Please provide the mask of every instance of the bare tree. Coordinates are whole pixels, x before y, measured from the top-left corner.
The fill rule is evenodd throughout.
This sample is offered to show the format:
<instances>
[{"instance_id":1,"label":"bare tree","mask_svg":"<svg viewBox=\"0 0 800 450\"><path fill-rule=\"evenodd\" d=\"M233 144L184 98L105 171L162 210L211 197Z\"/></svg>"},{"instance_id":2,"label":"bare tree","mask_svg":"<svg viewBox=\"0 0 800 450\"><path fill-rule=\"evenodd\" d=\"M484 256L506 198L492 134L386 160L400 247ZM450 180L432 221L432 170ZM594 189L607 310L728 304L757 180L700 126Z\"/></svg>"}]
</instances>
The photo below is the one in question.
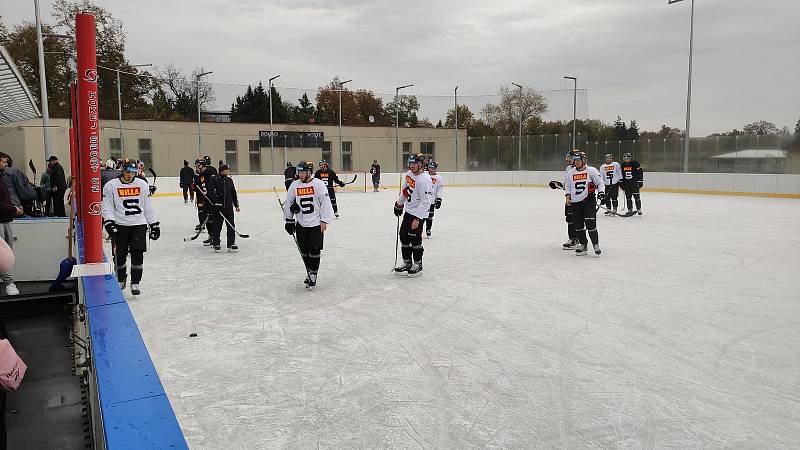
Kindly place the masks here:
<instances>
[{"instance_id":1,"label":"bare tree","mask_svg":"<svg viewBox=\"0 0 800 450\"><path fill-rule=\"evenodd\" d=\"M511 89L507 86L501 86L499 90L499 102L486 104L481 111L488 125L499 133L505 135L511 135L516 134L520 120L525 123L534 118L538 118L549 109L545 98L536 92L534 88L524 87L521 91L517 89Z\"/></svg>"},{"instance_id":2,"label":"bare tree","mask_svg":"<svg viewBox=\"0 0 800 450\"><path fill-rule=\"evenodd\" d=\"M207 82L201 80L198 87L195 80L197 75L205 71L202 67L195 69L192 73L189 79L173 65L169 64L163 68L156 68L156 72L161 80L165 91L173 106L175 112L179 117L189 120L194 120L197 115L197 102L198 88L201 109L210 105L216 100L213 85Z\"/></svg>"}]
</instances>

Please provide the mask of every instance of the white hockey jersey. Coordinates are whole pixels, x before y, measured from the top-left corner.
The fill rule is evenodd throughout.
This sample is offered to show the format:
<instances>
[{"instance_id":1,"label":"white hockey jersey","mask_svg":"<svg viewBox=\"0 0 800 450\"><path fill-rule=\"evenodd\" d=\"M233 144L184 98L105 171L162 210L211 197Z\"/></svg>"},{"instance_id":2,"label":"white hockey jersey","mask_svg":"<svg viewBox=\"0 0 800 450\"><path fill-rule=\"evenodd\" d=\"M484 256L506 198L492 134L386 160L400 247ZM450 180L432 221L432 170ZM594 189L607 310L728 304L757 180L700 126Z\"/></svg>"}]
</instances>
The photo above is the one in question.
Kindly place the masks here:
<instances>
[{"instance_id":1,"label":"white hockey jersey","mask_svg":"<svg viewBox=\"0 0 800 450\"><path fill-rule=\"evenodd\" d=\"M149 185L141 179L135 178L129 183L123 183L121 176L107 182L103 188L102 213L103 220L110 220L121 226L149 225L157 221L149 193Z\"/></svg>"},{"instance_id":2,"label":"white hockey jersey","mask_svg":"<svg viewBox=\"0 0 800 450\"><path fill-rule=\"evenodd\" d=\"M438 198L442 198L442 193L444 189L444 183L443 179L441 175L437 173L437 174L433 175L429 175L432 181L432 197L434 200Z\"/></svg>"},{"instance_id":3,"label":"white hockey jersey","mask_svg":"<svg viewBox=\"0 0 800 450\"><path fill-rule=\"evenodd\" d=\"M294 217L299 225L303 227L312 227L319 226L321 222L330 223L333 219L334 214L326 184L319 179L313 178L307 184L298 179L292 182L287 192L287 198L284 204L284 217L288 220ZM300 212L295 215L290 209L291 205L296 202L300 208Z\"/></svg>"},{"instance_id":4,"label":"white hockey jersey","mask_svg":"<svg viewBox=\"0 0 800 450\"><path fill-rule=\"evenodd\" d=\"M618 183L622 178L622 172L620 164L613 160L609 165L608 163L601 165L600 170L603 177L604 183L607 186L613 185Z\"/></svg>"},{"instance_id":5,"label":"white hockey jersey","mask_svg":"<svg viewBox=\"0 0 800 450\"><path fill-rule=\"evenodd\" d=\"M566 194L570 195L571 203L579 202L587 198L590 193L596 192L604 192L604 183L598 171L593 167L589 166L585 166L582 171L574 167L570 168L567 172L565 178L564 186Z\"/></svg>"},{"instance_id":6,"label":"white hockey jersey","mask_svg":"<svg viewBox=\"0 0 800 450\"><path fill-rule=\"evenodd\" d=\"M430 205L433 203L432 193L433 185L430 175L425 171L421 171L415 175L411 171L407 171L403 183L403 188L397 202L400 205L405 205L405 211L410 214L420 219L424 219L428 217Z\"/></svg>"}]
</instances>

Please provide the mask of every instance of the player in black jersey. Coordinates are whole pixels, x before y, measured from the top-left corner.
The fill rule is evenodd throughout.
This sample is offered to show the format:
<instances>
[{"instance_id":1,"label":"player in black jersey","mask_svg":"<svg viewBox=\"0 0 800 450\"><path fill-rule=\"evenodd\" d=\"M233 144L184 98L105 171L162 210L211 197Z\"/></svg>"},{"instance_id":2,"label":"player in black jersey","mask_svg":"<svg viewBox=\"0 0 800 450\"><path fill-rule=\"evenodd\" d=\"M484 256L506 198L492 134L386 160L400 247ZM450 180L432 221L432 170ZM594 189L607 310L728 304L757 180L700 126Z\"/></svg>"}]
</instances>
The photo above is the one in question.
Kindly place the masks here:
<instances>
[{"instance_id":1,"label":"player in black jersey","mask_svg":"<svg viewBox=\"0 0 800 450\"><path fill-rule=\"evenodd\" d=\"M628 210L627 215L634 215L632 197L635 202L636 208L636 214L642 215L641 207L640 190L643 186L643 170L639 162L632 159L632 155L628 153L623 154L622 175L622 188L625 192L626 204Z\"/></svg>"},{"instance_id":2,"label":"player in black jersey","mask_svg":"<svg viewBox=\"0 0 800 450\"><path fill-rule=\"evenodd\" d=\"M288 190L293 181L297 179L297 173L296 169L291 162L287 162L287 167L284 172L285 182L285 186L287 190Z\"/></svg>"},{"instance_id":3,"label":"player in black jersey","mask_svg":"<svg viewBox=\"0 0 800 450\"><path fill-rule=\"evenodd\" d=\"M339 218L336 196L334 188L334 183L340 187L344 187L345 183L338 179L336 174L329 166L325 159L319 161L320 169L315 173L314 178L320 179L322 181L326 184L332 207L336 218Z\"/></svg>"}]
</instances>

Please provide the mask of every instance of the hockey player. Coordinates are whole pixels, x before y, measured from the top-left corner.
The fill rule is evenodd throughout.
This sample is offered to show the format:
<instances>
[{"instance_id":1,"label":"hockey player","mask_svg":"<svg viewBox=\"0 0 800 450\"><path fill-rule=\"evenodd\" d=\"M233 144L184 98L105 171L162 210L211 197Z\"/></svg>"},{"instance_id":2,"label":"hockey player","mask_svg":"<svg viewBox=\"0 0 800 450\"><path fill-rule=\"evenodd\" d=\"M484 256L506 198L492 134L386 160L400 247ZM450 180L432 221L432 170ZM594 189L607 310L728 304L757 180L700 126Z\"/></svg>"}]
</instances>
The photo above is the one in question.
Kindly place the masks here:
<instances>
[{"instance_id":1,"label":"hockey player","mask_svg":"<svg viewBox=\"0 0 800 450\"><path fill-rule=\"evenodd\" d=\"M432 181L430 175L424 171L422 163L424 158L421 154L411 154L407 160L409 169L405 174L402 191L394 206L394 214L398 217L403 216L402 222L399 233L403 261L402 265L394 269L395 275L405 275L412 277L422 275L422 258L424 251L422 243L422 229L424 220L428 215L432 200Z\"/></svg>"},{"instance_id":2,"label":"hockey player","mask_svg":"<svg viewBox=\"0 0 800 450\"><path fill-rule=\"evenodd\" d=\"M142 277L144 253L147 249L148 227L150 240L158 240L160 236L160 228L153 209L147 183L136 177L139 169L134 162L125 166L121 176L108 182L103 189L102 214L105 229L112 238L112 245L114 249L114 261L120 288L125 289L127 278L127 255L131 254L131 294L135 296L140 294L139 284Z\"/></svg>"},{"instance_id":3,"label":"hockey player","mask_svg":"<svg viewBox=\"0 0 800 450\"><path fill-rule=\"evenodd\" d=\"M426 234L429 239L431 236L431 231L434 214L434 210L440 208L442 203L442 193L444 189L444 182L442 176L437 173L438 165L435 161L429 160L427 167L428 167L428 173L432 181L432 196L433 202L429 208L428 216L426 220Z\"/></svg>"},{"instance_id":4,"label":"hockey player","mask_svg":"<svg viewBox=\"0 0 800 450\"><path fill-rule=\"evenodd\" d=\"M371 166L370 172L374 189L373 193L374 192L378 192L378 188L380 184L381 168L377 161L378 160L374 160Z\"/></svg>"},{"instance_id":5,"label":"hockey player","mask_svg":"<svg viewBox=\"0 0 800 450\"><path fill-rule=\"evenodd\" d=\"M629 216L634 214L632 199L635 200L636 210L636 214L642 215L641 207L640 190L643 186L643 170L639 162L632 159L632 155L628 153L623 154L622 175L622 188L625 192L627 211L627 215Z\"/></svg>"},{"instance_id":6,"label":"hockey player","mask_svg":"<svg viewBox=\"0 0 800 450\"><path fill-rule=\"evenodd\" d=\"M297 179L296 169L291 162L287 162L287 167L284 172L285 180L285 186L288 192L289 187L293 181Z\"/></svg>"},{"instance_id":7,"label":"hockey player","mask_svg":"<svg viewBox=\"0 0 800 450\"><path fill-rule=\"evenodd\" d=\"M605 193L604 205L607 209L604 214L607 215L614 215L617 213L618 203L618 197L619 183L622 177L622 173L620 164L614 161L613 161L613 154L605 154L605 163L601 166L600 171L604 179Z\"/></svg>"},{"instance_id":8,"label":"hockey player","mask_svg":"<svg viewBox=\"0 0 800 450\"><path fill-rule=\"evenodd\" d=\"M235 231L234 210L238 213L240 209L236 190L233 179L230 176L230 169L228 165L224 164L219 168L219 174L210 175L207 192L213 208L209 213L214 215L213 227L211 230L211 244L216 252L219 252L221 243L220 237L224 221L227 227L226 245L229 252L235 252L239 249L235 242L236 236ZM222 213L223 218L218 216Z\"/></svg>"},{"instance_id":9,"label":"hockey player","mask_svg":"<svg viewBox=\"0 0 800 450\"><path fill-rule=\"evenodd\" d=\"M335 217L339 218L336 195L334 188L334 183L340 187L344 187L346 184L339 180L336 174L329 166L327 162L324 159L319 161L320 168L314 175L314 177L321 180L326 184L328 193Z\"/></svg>"},{"instance_id":10,"label":"hockey player","mask_svg":"<svg viewBox=\"0 0 800 450\"><path fill-rule=\"evenodd\" d=\"M195 162L195 173L193 188L196 193L195 197L197 202L198 216L199 222L195 229L199 231L205 224L206 227L209 232L209 238L202 242L205 245L211 245L210 231L213 223L214 217L209 215L210 206L207 197L207 183L211 176L217 174L216 169L208 165L205 158L198 158Z\"/></svg>"},{"instance_id":11,"label":"hockey player","mask_svg":"<svg viewBox=\"0 0 800 450\"><path fill-rule=\"evenodd\" d=\"M598 171L593 167L587 165L585 154L573 154L573 167L567 170L564 185L566 200L566 204L571 207L575 227L575 231L579 244L575 251L577 255L582 256L587 254L587 239L586 234L587 230L593 245L594 250L597 255L601 254L596 223L597 200L604 201L604 183ZM597 192L597 199L594 193Z\"/></svg>"},{"instance_id":12,"label":"hockey player","mask_svg":"<svg viewBox=\"0 0 800 450\"><path fill-rule=\"evenodd\" d=\"M565 206L565 219L567 224L568 236L569 240L565 243L562 246L564 250L574 250L578 245L578 240L576 236L572 210L568 203ZM572 150L565 156L565 160L568 164L565 170L565 176L573 166L573 162L572 157L580 151L577 150Z\"/></svg>"},{"instance_id":13,"label":"hockey player","mask_svg":"<svg viewBox=\"0 0 800 450\"><path fill-rule=\"evenodd\" d=\"M325 232L327 225L333 219L333 208L328 193L328 188L323 181L313 177L313 164L309 162L301 162L296 166L298 178L290 185L284 205L285 228L288 234L296 236L297 243L307 271L307 276L304 282L309 289L316 285Z\"/></svg>"}]
</instances>

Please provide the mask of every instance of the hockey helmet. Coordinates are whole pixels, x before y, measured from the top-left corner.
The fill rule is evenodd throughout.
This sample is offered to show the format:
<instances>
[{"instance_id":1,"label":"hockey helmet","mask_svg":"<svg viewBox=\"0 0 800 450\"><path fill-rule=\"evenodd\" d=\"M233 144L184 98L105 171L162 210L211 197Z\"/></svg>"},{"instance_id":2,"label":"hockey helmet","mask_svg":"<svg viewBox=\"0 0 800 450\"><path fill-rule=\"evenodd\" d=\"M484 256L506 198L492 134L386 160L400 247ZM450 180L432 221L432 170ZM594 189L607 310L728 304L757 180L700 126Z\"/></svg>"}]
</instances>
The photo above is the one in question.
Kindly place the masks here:
<instances>
[{"instance_id":1,"label":"hockey helmet","mask_svg":"<svg viewBox=\"0 0 800 450\"><path fill-rule=\"evenodd\" d=\"M203 158L205 165L210 166L211 164L211 159L209 155L205 155Z\"/></svg>"},{"instance_id":2,"label":"hockey helmet","mask_svg":"<svg viewBox=\"0 0 800 450\"><path fill-rule=\"evenodd\" d=\"M326 160L325 159L321 159L318 163L321 168L322 168L323 165L328 166L328 164Z\"/></svg>"},{"instance_id":3,"label":"hockey helmet","mask_svg":"<svg viewBox=\"0 0 800 450\"><path fill-rule=\"evenodd\" d=\"M206 164L205 160L202 158L197 158L195 161L195 166L205 166Z\"/></svg>"},{"instance_id":4,"label":"hockey helmet","mask_svg":"<svg viewBox=\"0 0 800 450\"><path fill-rule=\"evenodd\" d=\"M613 161L613 155L609 153L607 154L605 154L604 157L606 160L612 159Z\"/></svg>"},{"instance_id":5,"label":"hockey helmet","mask_svg":"<svg viewBox=\"0 0 800 450\"><path fill-rule=\"evenodd\" d=\"M287 167L291 167L294 165L290 162L287 162Z\"/></svg>"},{"instance_id":6,"label":"hockey helmet","mask_svg":"<svg viewBox=\"0 0 800 450\"><path fill-rule=\"evenodd\" d=\"M428 168L431 169L436 170L438 167L438 163L433 160L430 160L427 165Z\"/></svg>"},{"instance_id":7,"label":"hockey helmet","mask_svg":"<svg viewBox=\"0 0 800 450\"><path fill-rule=\"evenodd\" d=\"M107 170L111 170L115 169L115 165L114 161L109 159L106 163L105 166L105 167Z\"/></svg>"},{"instance_id":8,"label":"hockey helmet","mask_svg":"<svg viewBox=\"0 0 800 450\"><path fill-rule=\"evenodd\" d=\"M411 154L409 155L407 160L407 164L420 164L420 165L424 163L424 158L421 154L417 153L419 154Z\"/></svg>"},{"instance_id":9,"label":"hockey helmet","mask_svg":"<svg viewBox=\"0 0 800 450\"><path fill-rule=\"evenodd\" d=\"M623 157L623 161L628 162L632 160L632 156L631 153L624 153Z\"/></svg>"},{"instance_id":10,"label":"hockey helmet","mask_svg":"<svg viewBox=\"0 0 800 450\"><path fill-rule=\"evenodd\" d=\"M128 172L130 173L137 174L139 173L139 169L138 162L135 160L129 159L125 159L122 164L122 168L124 172Z\"/></svg>"},{"instance_id":11,"label":"hockey helmet","mask_svg":"<svg viewBox=\"0 0 800 450\"><path fill-rule=\"evenodd\" d=\"M301 161L301 162L297 164L296 168L297 172L307 171L308 172L313 172L313 163L310 161Z\"/></svg>"}]
</instances>

